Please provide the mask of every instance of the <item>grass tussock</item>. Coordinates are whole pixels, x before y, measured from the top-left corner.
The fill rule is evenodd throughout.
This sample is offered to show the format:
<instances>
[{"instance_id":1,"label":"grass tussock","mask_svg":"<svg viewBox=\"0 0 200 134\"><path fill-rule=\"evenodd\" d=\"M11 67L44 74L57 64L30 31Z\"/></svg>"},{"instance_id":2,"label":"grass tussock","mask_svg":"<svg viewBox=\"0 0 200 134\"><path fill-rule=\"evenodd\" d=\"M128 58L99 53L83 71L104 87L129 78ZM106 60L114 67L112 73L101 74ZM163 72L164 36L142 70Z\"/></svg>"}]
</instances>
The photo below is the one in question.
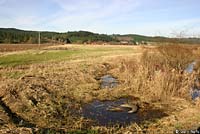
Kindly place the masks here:
<instances>
[{"instance_id":1,"label":"grass tussock","mask_svg":"<svg viewBox=\"0 0 200 134\"><path fill-rule=\"evenodd\" d=\"M169 65L169 67L177 70L181 70L180 71L185 69L188 65L190 63L195 60L195 56L193 52L193 49L188 46L180 45L166 45L164 46L160 46L157 48L161 55L161 57L165 63L165 64Z\"/></svg>"},{"instance_id":2,"label":"grass tussock","mask_svg":"<svg viewBox=\"0 0 200 134\"><path fill-rule=\"evenodd\" d=\"M185 46L173 45L169 45L165 46L159 46L156 52L152 52L144 51L141 57L140 61L132 60L122 60L120 69L121 77L125 84L125 88L131 92L132 92L132 95L137 95L149 102L166 101L173 97L181 97L185 98L190 99L190 89L193 83L195 75L195 71L191 74L185 72L185 68L189 65L188 64L195 60L192 49Z\"/></svg>"}]
</instances>

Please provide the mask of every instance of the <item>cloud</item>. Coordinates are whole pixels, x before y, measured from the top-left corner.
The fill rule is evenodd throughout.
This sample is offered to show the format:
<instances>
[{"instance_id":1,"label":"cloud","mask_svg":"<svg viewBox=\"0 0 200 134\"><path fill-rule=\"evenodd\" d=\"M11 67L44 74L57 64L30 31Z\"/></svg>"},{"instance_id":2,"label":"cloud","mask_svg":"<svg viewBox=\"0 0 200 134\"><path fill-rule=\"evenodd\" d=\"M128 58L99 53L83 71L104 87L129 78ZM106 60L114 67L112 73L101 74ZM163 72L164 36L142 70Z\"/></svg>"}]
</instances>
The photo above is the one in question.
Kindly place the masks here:
<instances>
[{"instance_id":1,"label":"cloud","mask_svg":"<svg viewBox=\"0 0 200 134\"><path fill-rule=\"evenodd\" d=\"M6 1L7 0L0 0L0 5L4 4Z\"/></svg>"},{"instance_id":2,"label":"cloud","mask_svg":"<svg viewBox=\"0 0 200 134\"><path fill-rule=\"evenodd\" d=\"M102 3L95 0L79 0L75 1L69 0L68 1L64 0L52 0L59 5L62 9L63 10L70 12L82 11L86 11L94 9L100 8L101 4Z\"/></svg>"},{"instance_id":3,"label":"cloud","mask_svg":"<svg viewBox=\"0 0 200 134\"><path fill-rule=\"evenodd\" d=\"M125 30L120 32L126 33L124 32L132 33L136 33L148 35L165 36L173 37L181 33L182 32L184 32L184 35L187 36L191 36L198 35L200 32L200 18L193 18L189 19L185 19L173 20L154 22L149 22L148 25L144 22L135 26L136 27L130 27L129 29L129 26L124 29Z\"/></svg>"},{"instance_id":4,"label":"cloud","mask_svg":"<svg viewBox=\"0 0 200 134\"><path fill-rule=\"evenodd\" d=\"M0 27L10 27L23 29L32 30L38 30L42 29L41 24L41 19L36 16L17 16L15 17L4 19L0 22ZM45 30L44 28L43 30Z\"/></svg>"},{"instance_id":5,"label":"cloud","mask_svg":"<svg viewBox=\"0 0 200 134\"><path fill-rule=\"evenodd\" d=\"M129 13L130 12L135 10L140 4L141 3L137 0L122 0L124 1L118 0L109 0L111 1L103 0L99 1L95 0L79 0L75 2L71 2L62 0L52 0L59 5L61 8L60 12L59 12L52 17L51 25L55 25L57 24L61 26L61 25L65 25L67 29L68 28L74 28L85 29L88 27L95 27L93 26L100 23L104 24L103 23L111 21L115 18L119 18Z\"/></svg>"}]
</instances>

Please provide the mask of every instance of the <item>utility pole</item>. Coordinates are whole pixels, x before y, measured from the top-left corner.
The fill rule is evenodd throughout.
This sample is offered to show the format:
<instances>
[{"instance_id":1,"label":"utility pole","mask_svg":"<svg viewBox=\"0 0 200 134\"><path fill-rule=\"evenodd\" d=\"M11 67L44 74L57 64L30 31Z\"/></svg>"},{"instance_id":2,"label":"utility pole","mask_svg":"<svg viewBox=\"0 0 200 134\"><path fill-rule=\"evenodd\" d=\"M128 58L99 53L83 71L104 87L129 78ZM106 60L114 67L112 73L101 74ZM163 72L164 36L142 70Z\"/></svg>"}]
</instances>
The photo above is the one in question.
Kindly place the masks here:
<instances>
[{"instance_id":1,"label":"utility pole","mask_svg":"<svg viewBox=\"0 0 200 134\"><path fill-rule=\"evenodd\" d=\"M52 45L56 45L54 43L54 39L52 35Z\"/></svg>"},{"instance_id":2,"label":"utility pole","mask_svg":"<svg viewBox=\"0 0 200 134\"><path fill-rule=\"evenodd\" d=\"M40 37L41 39L40 35L40 31L37 33L39 34L38 37L38 45L40 49L41 41Z\"/></svg>"}]
</instances>

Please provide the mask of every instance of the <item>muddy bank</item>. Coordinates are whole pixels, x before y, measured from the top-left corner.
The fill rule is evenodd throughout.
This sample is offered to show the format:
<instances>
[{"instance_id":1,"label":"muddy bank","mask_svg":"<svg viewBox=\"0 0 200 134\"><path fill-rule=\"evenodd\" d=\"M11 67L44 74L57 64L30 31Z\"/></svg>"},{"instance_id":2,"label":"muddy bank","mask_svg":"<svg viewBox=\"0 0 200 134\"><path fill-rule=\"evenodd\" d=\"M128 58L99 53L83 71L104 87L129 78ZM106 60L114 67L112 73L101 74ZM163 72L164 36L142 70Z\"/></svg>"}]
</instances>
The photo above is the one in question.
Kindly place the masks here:
<instances>
[{"instance_id":1,"label":"muddy bank","mask_svg":"<svg viewBox=\"0 0 200 134\"><path fill-rule=\"evenodd\" d=\"M16 126L23 127L31 128L36 127L36 125L31 123L28 121L24 119L15 113L13 112L12 111L9 107L10 106L7 106L4 102L2 98L0 98L0 106L2 107L9 117L11 122L13 122Z\"/></svg>"},{"instance_id":2,"label":"muddy bank","mask_svg":"<svg viewBox=\"0 0 200 134\"><path fill-rule=\"evenodd\" d=\"M38 134L45 133L43 134L54 133L66 133L66 130L64 130L57 128L59 129L49 128L40 128L35 124L31 123L28 121L24 119L15 113L13 112L12 111L4 102L2 98L0 98L0 105L6 113L10 119L10 122L14 123L16 126L22 128L22 130L26 128L30 128L32 133Z\"/></svg>"}]
</instances>

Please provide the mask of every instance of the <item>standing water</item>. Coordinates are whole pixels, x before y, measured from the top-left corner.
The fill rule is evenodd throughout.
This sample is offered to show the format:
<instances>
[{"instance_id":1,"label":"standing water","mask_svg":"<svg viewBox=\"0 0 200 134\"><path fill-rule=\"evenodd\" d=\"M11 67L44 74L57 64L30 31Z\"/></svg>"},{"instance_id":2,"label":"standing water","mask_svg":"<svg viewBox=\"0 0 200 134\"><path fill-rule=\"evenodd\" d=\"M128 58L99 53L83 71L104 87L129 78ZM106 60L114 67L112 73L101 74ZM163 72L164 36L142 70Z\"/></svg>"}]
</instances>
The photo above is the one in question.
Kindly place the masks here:
<instances>
[{"instance_id":1,"label":"standing water","mask_svg":"<svg viewBox=\"0 0 200 134\"><path fill-rule=\"evenodd\" d=\"M117 79L110 75L104 75L106 76L102 76L100 81L101 81L100 87L101 89L108 88L113 88L117 87L118 83Z\"/></svg>"},{"instance_id":2,"label":"standing water","mask_svg":"<svg viewBox=\"0 0 200 134\"><path fill-rule=\"evenodd\" d=\"M188 73L192 73L194 70L195 64L196 66L196 61L195 61L191 63L190 63L186 69L184 70Z\"/></svg>"},{"instance_id":3,"label":"standing water","mask_svg":"<svg viewBox=\"0 0 200 134\"><path fill-rule=\"evenodd\" d=\"M196 100L195 99L200 97L200 87L198 86L200 81L197 77L194 81L194 86L192 87L190 93L191 91L191 96L192 100ZM184 70L188 73L193 73L194 72L194 68L197 63L195 60L194 62L190 63L186 69Z\"/></svg>"},{"instance_id":4,"label":"standing water","mask_svg":"<svg viewBox=\"0 0 200 134\"><path fill-rule=\"evenodd\" d=\"M134 113L131 113L127 112L131 109L117 109L122 105L127 103L128 99L124 98L122 98L117 100L111 101L102 101L96 100L90 103L85 105L82 109L82 116L85 118L90 119L94 121L99 125L105 126L114 125L118 125L116 124L123 125L128 125L133 122L140 123L141 123L144 121L151 120L162 117L167 116L162 110L154 109L153 109L146 107L146 109L141 109ZM112 110L114 108L117 110Z\"/></svg>"}]
</instances>

